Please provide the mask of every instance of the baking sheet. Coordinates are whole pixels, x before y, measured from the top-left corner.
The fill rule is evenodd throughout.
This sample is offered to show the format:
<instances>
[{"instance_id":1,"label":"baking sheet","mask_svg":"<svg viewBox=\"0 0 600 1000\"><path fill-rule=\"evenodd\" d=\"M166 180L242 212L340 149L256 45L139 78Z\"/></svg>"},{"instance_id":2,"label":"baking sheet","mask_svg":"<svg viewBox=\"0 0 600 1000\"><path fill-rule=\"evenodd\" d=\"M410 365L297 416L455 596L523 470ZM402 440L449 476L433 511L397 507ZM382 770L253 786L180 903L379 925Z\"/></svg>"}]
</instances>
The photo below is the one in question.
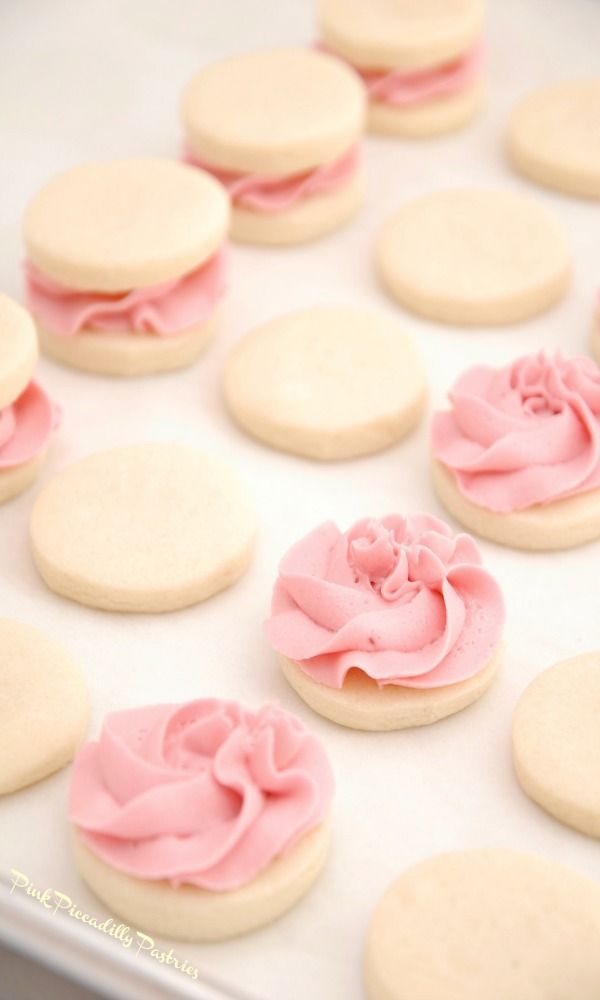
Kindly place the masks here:
<instances>
[{"instance_id":1,"label":"baking sheet","mask_svg":"<svg viewBox=\"0 0 600 1000\"><path fill-rule=\"evenodd\" d=\"M336 771L335 834L330 863L316 887L296 909L271 927L230 943L199 947L175 943L173 949L213 983L205 987L63 914L51 915L32 898L5 891L9 868L23 871L38 888L55 887L99 920L109 915L76 875L70 859L66 819L67 771L0 801L0 932L24 949L50 958L56 965L127 998L178 995L205 997L250 995L268 1000L359 1000L361 946L371 909L390 881L405 867L439 850L496 844L537 851L600 878L599 844L560 826L532 805L516 785L510 762L510 718L515 701L529 680L553 661L600 646L599 544L555 555L517 553L483 543L486 562L503 586L508 606L505 669L487 697L466 712L427 729L393 734L361 734L337 728L312 714L285 684L261 633L279 558L290 544L324 519L334 518L343 529L363 515L426 509L443 516L427 475L427 419L412 437L381 455L325 466L278 454L243 436L229 421L220 394L220 372L229 348L246 329L287 309L325 302L371 304L396 315L418 343L428 370L432 408L441 405L450 382L468 363L505 363L521 352L560 347L568 353L585 353L599 268L600 205L542 191L511 175L502 157L503 125L514 99L543 80L600 71L600 4L595 0L492 0L488 33L490 97L486 113L465 133L418 143L368 138L366 154L372 192L366 209L350 226L315 245L280 251L235 247L227 329L194 368L181 373L129 382L83 375L42 361L38 375L65 409L45 475L88 453L118 443L159 439L187 442L230 459L255 494L261 527L256 557L247 575L230 590L195 608L164 616L114 615L79 607L48 593L31 564L26 533L36 488L0 510L0 613L30 622L67 644L86 672L93 703L92 736L107 711L149 702L219 694L256 705L274 699L300 716L325 741ZM103 4L6 0L0 6L0 288L18 297L20 290L20 217L27 200L50 175L79 161L125 155L175 155L179 147L177 101L184 82L203 62L247 47L312 41L312 4L300 0L104 0ZM394 307L379 288L372 269L372 240L385 216L404 200L435 187L472 183L510 185L529 192L553 210L568 230L575 262L574 280L565 301L545 316L513 328L463 331L420 321Z\"/></svg>"}]
</instances>

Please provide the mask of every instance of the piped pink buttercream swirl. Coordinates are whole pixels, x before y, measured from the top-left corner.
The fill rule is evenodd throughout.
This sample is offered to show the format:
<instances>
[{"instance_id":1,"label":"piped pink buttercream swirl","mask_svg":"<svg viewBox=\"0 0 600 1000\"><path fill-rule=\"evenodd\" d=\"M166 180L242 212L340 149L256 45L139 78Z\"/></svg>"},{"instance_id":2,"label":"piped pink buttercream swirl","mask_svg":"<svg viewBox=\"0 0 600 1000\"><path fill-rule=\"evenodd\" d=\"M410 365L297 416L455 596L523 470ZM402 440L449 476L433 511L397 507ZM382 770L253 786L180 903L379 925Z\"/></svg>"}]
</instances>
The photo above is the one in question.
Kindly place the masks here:
<instances>
[{"instance_id":1,"label":"piped pink buttercream swirl","mask_svg":"<svg viewBox=\"0 0 600 1000\"><path fill-rule=\"evenodd\" d=\"M40 324L57 336L71 337L85 330L112 332L152 333L164 337L175 336L207 320L224 294L227 286L228 253L224 245L218 252L196 269L182 276L162 283L112 295L71 289L56 282L44 274L29 261L24 262L26 305Z\"/></svg>"},{"instance_id":2,"label":"piped pink buttercream swirl","mask_svg":"<svg viewBox=\"0 0 600 1000\"><path fill-rule=\"evenodd\" d=\"M60 411L40 385L32 380L15 402L0 411L0 472L23 464L31 460L45 448L53 431L60 421Z\"/></svg>"},{"instance_id":3,"label":"piped pink buttercream swirl","mask_svg":"<svg viewBox=\"0 0 600 1000\"><path fill-rule=\"evenodd\" d=\"M89 848L109 865L134 877L153 880L167 879L175 886L185 883L212 890L229 890L249 882L275 858L291 850L300 838L326 818L333 792L333 777L325 751L297 718L272 705L255 712L246 711L236 703L205 698L180 705L155 705L108 714L98 742L88 742L79 752L73 765L69 814Z\"/></svg>"},{"instance_id":4,"label":"piped pink buttercream swirl","mask_svg":"<svg viewBox=\"0 0 600 1000\"><path fill-rule=\"evenodd\" d=\"M470 369L461 376L450 392L451 410L437 413L432 424L433 455L452 471L462 495L480 506L501 513L522 509L600 488L600 368L588 357L565 359L559 352L551 358L542 353L524 357L501 369L480 366Z\"/></svg>"},{"instance_id":5,"label":"piped pink buttercream swirl","mask_svg":"<svg viewBox=\"0 0 600 1000\"><path fill-rule=\"evenodd\" d=\"M409 72L403 71L354 68L363 79L371 100L385 103L400 107L415 105L434 98L459 92L471 85L481 76L484 54L483 44L479 42L459 58L439 66Z\"/></svg>"},{"instance_id":6,"label":"piped pink buttercream swirl","mask_svg":"<svg viewBox=\"0 0 600 1000\"><path fill-rule=\"evenodd\" d=\"M443 521L425 513L404 518L398 515L360 521L345 533L332 522L325 523L292 547L281 562L273 596L271 616L264 626L267 638L276 650L294 661L314 680L340 689L349 670L358 668L382 686L392 684L416 688L431 688L459 682L483 670L499 642L504 621L504 606L498 584L482 566L478 547L470 535L453 533Z\"/></svg>"},{"instance_id":7,"label":"piped pink buttercream swirl","mask_svg":"<svg viewBox=\"0 0 600 1000\"><path fill-rule=\"evenodd\" d=\"M334 190L346 182L356 172L361 159L359 146L355 145L337 159L308 171L293 175L281 176L257 174L240 174L218 168L200 158L188 148L184 152L184 161L211 173L227 190L233 203L257 212L266 213L275 213L285 210L304 198Z\"/></svg>"}]
</instances>

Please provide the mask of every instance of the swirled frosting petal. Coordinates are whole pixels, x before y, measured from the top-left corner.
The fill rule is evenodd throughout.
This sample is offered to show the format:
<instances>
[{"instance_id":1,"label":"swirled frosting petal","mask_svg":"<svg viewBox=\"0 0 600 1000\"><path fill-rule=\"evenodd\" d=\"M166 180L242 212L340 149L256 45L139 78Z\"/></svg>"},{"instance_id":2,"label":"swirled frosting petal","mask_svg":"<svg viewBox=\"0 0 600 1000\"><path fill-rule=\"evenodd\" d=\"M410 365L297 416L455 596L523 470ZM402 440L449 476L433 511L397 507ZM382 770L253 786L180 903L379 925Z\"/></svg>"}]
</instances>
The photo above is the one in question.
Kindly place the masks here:
<instances>
[{"instance_id":1,"label":"swirled frosting petal","mask_svg":"<svg viewBox=\"0 0 600 1000\"><path fill-rule=\"evenodd\" d=\"M142 879L169 879L174 885L186 883L214 890L229 890L250 881L276 857L291 849L301 836L322 822L328 811L333 791L333 774L322 746L294 716L268 705L256 713L245 711L237 703L206 699L179 705L160 705L114 713L106 718L99 741L85 744L74 762L70 796L70 815L90 849L111 866Z\"/></svg>"},{"instance_id":2,"label":"swirled frosting petal","mask_svg":"<svg viewBox=\"0 0 600 1000\"><path fill-rule=\"evenodd\" d=\"M481 75L484 54L483 43L479 42L459 58L449 63L411 72L388 70L366 70L359 67L352 67L363 77L370 99L401 107L410 107L434 98L460 92L475 82Z\"/></svg>"},{"instance_id":3,"label":"swirled frosting petal","mask_svg":"<svg viewBox=\"0 0 600 1000\"><path fill-rule=\"evenodd\" d=\"M207 320L226 291L228 266L228 251L226 245L201 266L179 278L115 295L78 291L62 285L49 278L27 260L24 264L27 306L40 324L57 336L70 337L85 331L152 333L164 337L175 336Z\"/></svg>"},{"instance_id":4,"label":"swirled frosting petal","mask_svg":"<svg viewBox=\"0 0 600 1000\"><path fill-rule=\"evenodd\" d=\"M184 150L184 161L210 173L225 186L233 203L242 207L261 213L275 213L285 210L304 198L334 190L346 182L358 168L360 161L360 150L358 146L354 146L336 160L296 175L279 176L256 174L241 174L223 170L203 160L189 149Z\"/></svg>"},{"instance_id":5,"label":"swirled frosting petal","mask_svg":"<svg viewBox=\"0 0 600 1000\"><path fill-rule=\"evenodd\" d=\"M600 368L589 358L565 359L559 354L551 358L542 353L520 359L500 370L477 366L464 374L450 392L451 410L436 413L432 426L433 455L453 472L461 492L476 504L496 512L507 512L549 502L600 487Z\"/></svg>"},{"instance_id":6,"label":"swirled frosting petal","mask_svg":"<svg viewBox=\"0 0 600 1000\"><path fill-rule=\"evenodd\" d=\"M454 536L447 524L426 514L408 518L392 517L362 521L343 534L331 521L322 525L291 548L281 562L272 600L271 616L265 625L266 636L276 650L297 662L310 677L331 687L341 688L348 671L357 667L381 685L392 684L415 687L435 687L465 679L483 669L500 639L504 618L504 606L498 585L482 566L479 551L473 539L466 535Z\"/></svg>"},{"instance_id":7,"label":"swirled frosting petal","mask_svg":"<svg viewBox=\"0 0 600 1000\"><path fill-rule=\"evenodd\" d=\"M60 412L42 387L37 382L32 381L14 403L0 411L0 470L12 468L31 460L46 447L52 433L60 419Z\"/></svg>"}]
</instances>

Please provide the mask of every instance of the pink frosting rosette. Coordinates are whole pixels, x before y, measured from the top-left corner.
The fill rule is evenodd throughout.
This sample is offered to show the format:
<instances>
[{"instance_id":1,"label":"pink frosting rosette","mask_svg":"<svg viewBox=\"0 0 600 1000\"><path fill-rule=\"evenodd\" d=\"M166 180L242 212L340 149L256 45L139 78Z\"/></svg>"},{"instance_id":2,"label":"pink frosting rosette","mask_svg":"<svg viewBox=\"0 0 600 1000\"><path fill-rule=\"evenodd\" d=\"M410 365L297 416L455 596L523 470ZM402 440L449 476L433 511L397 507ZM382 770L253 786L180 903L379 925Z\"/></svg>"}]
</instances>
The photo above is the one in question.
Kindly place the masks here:
<instances>
[{"instance_id":1,"label":"pink frosting rosette","mask_svg":"<svg viewBox=\"0 0 600 1000\"><path fill-rule=\"evenodd\" d=\"M357 667L381 686L391 684L416 688L432 688L462 681L483 669L500 641L504 619L504 604L498 584L482 566L479 550L474 540L466 534L455 535L444 522L426 513L405 517L398 515L360 521L343 533L331 521L323 524L291 548L281 562L273 596L271 615L265 626L266 636L277 651L298 663L302 670L316 681L340 689L349 670Z\"/></svg>"},{"instance_id":2,"label":"pink frosting rosette","mask_svg":"<svg viewBox=\"0 0 600 1000\"><path fill-rule=\"evenodd\" d=\"M72 289L51 279L27 260L24 265L25 277L25 296L28 309L47 330L58 336L71 337L85 330L108 332L152 333L164 337L175 336L207 320L226 291L228 266L228 249L224 246L198 268L182 276L155 285L142 287L121 293L109 294Z\"/></svg>"},{"instance_id":3,"label":"pink frosting rosette","mask_svg":"<svg viewBox=\"0 0 600 1000\"><path fill-rule=\"evenodd\" d=\"M211 890L231 890L250 881L275 858L288 852L303 835L321 823L327 815L333 792L333 775L323 747L295 717L274 706L265 706L257 712L246 711L236 703L204 698L180 705L155 705L108 714L98 742L89 742L80 750L73 765L69 815L89 848L112 867L140 879L168 879L173 886L185 883Z\"/></svg>"},{"instance_id":4,"label":"pink frosting rosette","mask_svg":"<svg viewBox=\"0 0 600 1000\"><path fill-rule=\"evenodd\" d=\"M304 198L319 194L323 194L336 189L346 182L358 168L361 159L359 146L355 145L335 160L298 174L290 175L242 174L224 170L206 162L189 149L184 150L184 162L202 169L212 174L227 190L233 203L242 207L261 213L275 213L285 210Z\"/></svg>"},{"instance_id":5,"label":"pink frosting rosette","mask_svg":"<svg viewBox=\"0 0 600 1000\"><path fill-rule=\"evenodd\" d=\"M470 369L461 376L450 392L451 410L437 413L432 424L433 455L452 472L462 494L479 506L502 513L548 503L600 487L600 368L588 357L566 359L559 353L549 358L542 352L537 355L526 356L501 369L479 366Z\"/></svg>"},{"instance_id":6,"label":"pink frosting rosette","mask_svg":"<svg viewBox=\"0 0 600 1000\"><path fill-rule=\"evenodd\" d=\"M46 447L53 431L60 422L60 410L52 401L43 388L33 380L14 402L0 411L0 472L12 468L30 461Z\"/></svg>"}]
</instances>

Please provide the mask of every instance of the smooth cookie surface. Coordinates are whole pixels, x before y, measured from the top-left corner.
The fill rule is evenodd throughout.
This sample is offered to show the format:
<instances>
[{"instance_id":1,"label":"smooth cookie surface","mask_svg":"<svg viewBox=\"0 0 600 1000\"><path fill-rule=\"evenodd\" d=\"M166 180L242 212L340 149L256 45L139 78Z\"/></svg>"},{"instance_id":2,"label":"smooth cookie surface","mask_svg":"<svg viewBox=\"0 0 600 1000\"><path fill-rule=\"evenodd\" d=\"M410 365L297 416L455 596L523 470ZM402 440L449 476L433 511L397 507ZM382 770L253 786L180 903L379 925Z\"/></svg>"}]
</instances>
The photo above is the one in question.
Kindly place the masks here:
<instances>
[{"instance_id":1,"label":"smooth cookie surface","mask_svg":"<svg viewBox=\"0 0 600 1000\"><path fill-rule=\"evenodd\" d=\"M120 447L91 455L64 469L41 490L33 509L31 521L32 556L41 575L51 590L84 604L109 610L158 612L173 610L199 602L234 582L245 570L251 557L256 519L245 487L223 462L186 446L158 443Z\"/></svg>"},{"instance_id":2,"label":"smooth cookie surface","mask_svg":"<svg viewBox=\"0 0 600 1000\"><path fill-rule=\"evenodd\" d=\"M414 346L395 321L383 313L347 306L323 306L280 316L249 333L238 344L227 362L224 385L228 406L238 422L255 437L278 449L317 459L342 459L376 451L392 445L414 426L422 412L426 393L424 373Z\"/></svg>"}]
</instances>

